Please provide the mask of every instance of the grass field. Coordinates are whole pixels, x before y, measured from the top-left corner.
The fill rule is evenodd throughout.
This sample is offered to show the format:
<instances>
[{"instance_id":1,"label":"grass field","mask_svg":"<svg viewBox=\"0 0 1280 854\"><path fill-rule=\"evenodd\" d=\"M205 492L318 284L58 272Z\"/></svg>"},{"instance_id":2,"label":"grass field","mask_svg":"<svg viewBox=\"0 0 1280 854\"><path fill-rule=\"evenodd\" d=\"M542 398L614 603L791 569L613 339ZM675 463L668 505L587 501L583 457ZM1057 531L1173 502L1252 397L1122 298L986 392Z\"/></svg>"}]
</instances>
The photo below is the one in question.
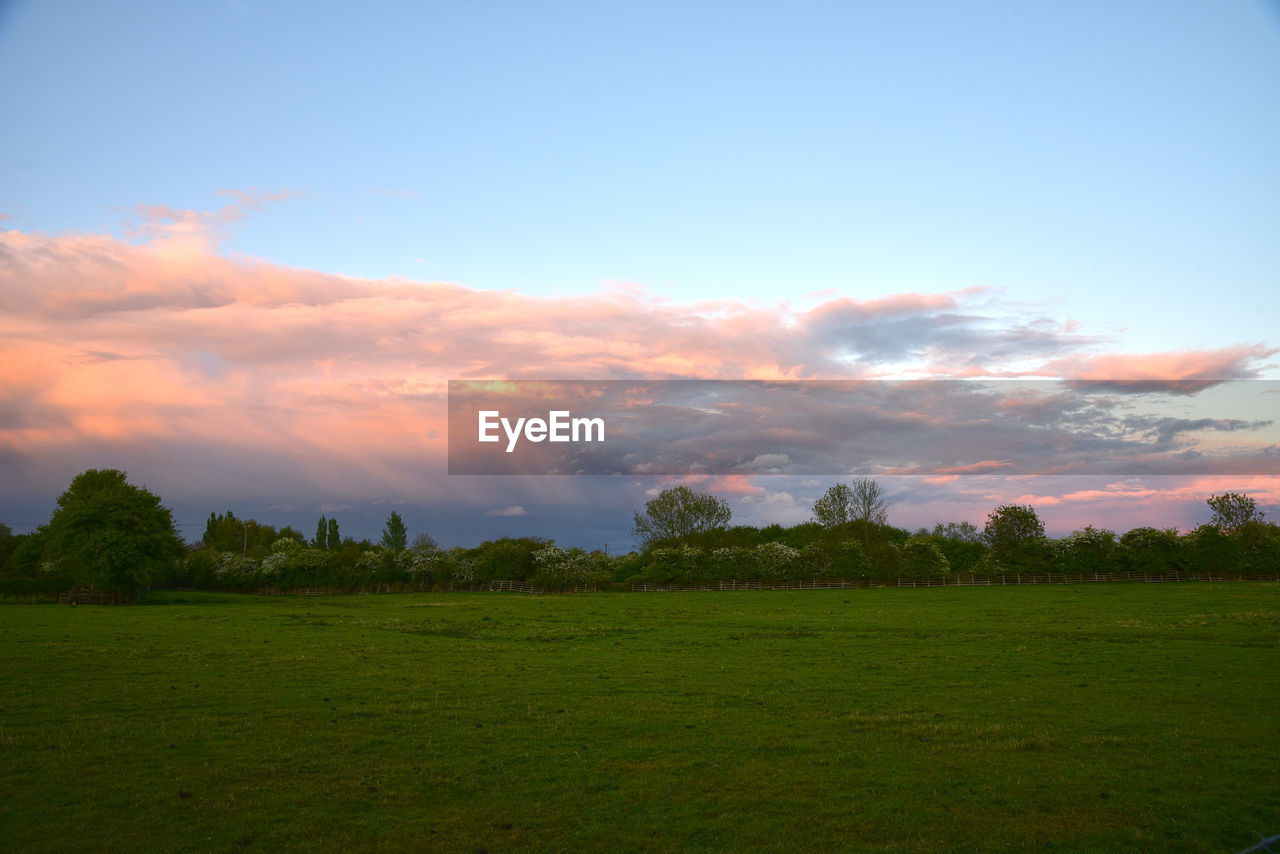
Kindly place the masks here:
<instances>
[{"instance_id":1,"label":"grass field","mask_svg":"<svg viewBox=\"0 0 1280 854\"><path fill-rule=\"evenodd\" d=\"M673 594L590 594L536 597L490 593L270 599L202 594L149 594L141 607L0 606L0 850L19 851L439 850L444 851L954 851L959 850L1240 851L1280 828L1280 584L1249 583Z\"/></svg>"}]
</instances>

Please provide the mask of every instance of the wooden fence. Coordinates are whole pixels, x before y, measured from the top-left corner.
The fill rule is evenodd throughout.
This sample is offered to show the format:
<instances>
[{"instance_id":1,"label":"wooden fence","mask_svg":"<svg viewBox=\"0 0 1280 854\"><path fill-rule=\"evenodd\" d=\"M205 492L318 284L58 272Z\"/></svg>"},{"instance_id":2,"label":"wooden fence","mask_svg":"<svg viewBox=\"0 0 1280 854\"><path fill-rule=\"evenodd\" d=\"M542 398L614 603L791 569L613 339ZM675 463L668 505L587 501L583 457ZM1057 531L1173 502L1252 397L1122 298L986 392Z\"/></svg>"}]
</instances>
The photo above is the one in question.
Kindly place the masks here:
<instances>
[{"instance_id":1,"label":"wooden fence","mask_svg":"<svg viewBox=\"0 0 1280 854\"><path fill-rule=\"evenodd\" d=\"M709 584L674 584L634 583L629 586L631 590L637 592L699 592L722 591L769 590L849 589L894 586L893 582L843 579L828 580L816 579L807 580L775 581L743 580L724 580Z\"/></svg>"},{"instance_id":2,"label":"wooden fence","mask_svg":"<svg viewBox=\"0 0 1280 854\"><path fill-rule=\"evenodd\" d=\"M523 581L492 581L487 583L463 585L451 582L444 589L449 592L516 592L539 595L565 593L597 592L600 587L593 585L581 585L561 590L539 587Z\"/></svg>"},{"instance_id":3,"label":"wooden fence","mask_svg":"<svg viewBox=\"0 0 1280 854\"><path fill-rule=\"evenodd\" d=\"M1104 583L1113 582L1164 583L1246 581L1244 575L1214 575L1210 573L1191 573L1175 571L1171 573L1155 574L1131 572L1118 573L1056 574L1051 573L1023 575L1019 574L994 577L958 574L954 578L898 579L897 587L985 586ZM1250 576L1249 580L1271 580L1280 581L1280 573L1273 577Z\"/></svg>"},{"instance_id":4,"label":"wooden fence","mask_svg":"<svg viewBox=\"0 0 1280 854\"><path fill-rule=\"evenodd\" d=\"M125 597L119 596L116 592L87 589L78 589L58 593L58 604L75 604L114 605L129 604L135 601Z\"/></svg>"},{"instance_id":5,"label":"wooden fence","mask_svg":"<svg viewBox=\"0 0 1280 854\"><path fill-rule=\"evenodd\" d=\"M235 590L229 591L271 596L294 596L365 595L386 593L429 592L437 588L422 584L384 584L353 588L329 587L267 588L250 590ZM512 592L543 595L548 594L594 592L599 590L599 586L581 585L561 590L539 587L523 581L500 580L475 584L448 583L441 589L445 592Z\"/></svg>"},{"instance_id":6,"label":"wooden fence","mask_svg":"<svg viewBox=\"0 0 1280 854\"><path fill-rule=\"evenodd\" d=\"M996 576L979 576L971 574L958 574L954 576L923 579L907 579L899 578L895 581L851 580L847 579L825 580L819 579L780 581L722 581L712 584L676 584L632 583L630 589L636 592L695 592L745 590L793 590L916 587L1002 586L1123 582L1153 583L1218 582L1251 580L1280 581L1280 574L1270 577L1189 573L1175 571L1171 573L1153 574L1131 572L1080 574L1020 574Z\"/></svg>"}]
</instances>

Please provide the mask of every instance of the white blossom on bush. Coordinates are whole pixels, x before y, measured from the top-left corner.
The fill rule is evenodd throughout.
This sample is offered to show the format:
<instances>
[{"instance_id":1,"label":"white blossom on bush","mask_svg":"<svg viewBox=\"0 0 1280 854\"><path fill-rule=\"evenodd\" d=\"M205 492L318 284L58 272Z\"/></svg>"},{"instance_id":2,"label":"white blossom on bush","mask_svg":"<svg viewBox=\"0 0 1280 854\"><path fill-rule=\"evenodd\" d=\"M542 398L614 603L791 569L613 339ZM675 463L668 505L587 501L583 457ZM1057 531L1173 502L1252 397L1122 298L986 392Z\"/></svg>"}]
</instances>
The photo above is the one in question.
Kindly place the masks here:
<instances>
[{"instance_id":1,"label":"white blossom on bush","mask_svg":"<svg viewBox=\"0 0 1280 854\"><path fill-rule=\"evenodd\" d=\"M801 554L799 550L778 542L759 543L752 551L761 579L784 579L789 577L796 563L800 560Z\"/></svg>"}]
</instances>

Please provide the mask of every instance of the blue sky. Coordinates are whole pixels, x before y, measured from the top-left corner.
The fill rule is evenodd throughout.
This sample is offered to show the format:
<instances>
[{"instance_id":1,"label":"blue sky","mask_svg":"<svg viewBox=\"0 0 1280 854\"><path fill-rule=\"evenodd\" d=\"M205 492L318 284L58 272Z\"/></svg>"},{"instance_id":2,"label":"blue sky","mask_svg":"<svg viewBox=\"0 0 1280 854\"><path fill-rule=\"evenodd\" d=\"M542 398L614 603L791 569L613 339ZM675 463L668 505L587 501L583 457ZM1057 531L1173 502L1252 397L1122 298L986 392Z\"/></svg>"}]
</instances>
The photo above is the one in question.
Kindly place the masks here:
<instances>
[{"instance_id":1,"label":"blue sky","mask_svg":"<svg viewBox=\"0 0 1280 854\"><path fill-rule=\"evenodd\" d=\"M305 271L432 282L539 297L582 296L620 290L699 313L699 302L723 300L801 311L844 297L860 300L983 289L956 308L1007 325L1038 317L1122 353L1275 345L1280 244L1280 8L1265 2L890 3L317 3L9 2L0 8L0 228L47 236L98 235L145 245L176 211L202 212L217 256ZM1259 376L1278 376L1264 356L1252 366Z\"/></svg>"},{"instance_id":2,"label":"blue sky","mask_svg":"<svg viewBox=\"0 0 1280 854\"><path fill-rule=\"evenodd\" d=\"M802 300L814 290L864 295L991 286L1154 347L1203 346L1219 338L1262 340L1274 319L1265 299L1280 278L1280 26L1274 5L1244 2L647 4L559 3L399 4L17 2L5 13L0 53L5 123L2 206L22 229L120 232L138 203L208 210L224 187L300 193L236 228L227 250L304 267L372 277L399 276L537 293L580 293L623 281L666 296Z\"/></svg>"}]
</instances>

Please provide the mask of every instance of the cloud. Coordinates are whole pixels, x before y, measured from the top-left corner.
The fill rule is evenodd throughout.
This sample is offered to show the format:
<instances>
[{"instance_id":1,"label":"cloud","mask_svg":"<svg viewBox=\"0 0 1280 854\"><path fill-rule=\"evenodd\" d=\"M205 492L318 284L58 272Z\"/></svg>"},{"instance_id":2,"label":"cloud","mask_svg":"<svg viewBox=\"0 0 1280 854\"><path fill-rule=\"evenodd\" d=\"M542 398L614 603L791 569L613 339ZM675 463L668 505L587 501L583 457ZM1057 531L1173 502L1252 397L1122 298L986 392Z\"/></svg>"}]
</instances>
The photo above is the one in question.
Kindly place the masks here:
<instances>
[{"instance_id":1,"label":"cloud","mask_svg":"<svg viewBox=\"0 0 1280 854\"><path fill-rule=\"evenodd\" d=\"M1277 350L1258 344L1142 355L1106 352L1106 340L1004 303L998 292L974 289L869 299L835 297L804 311L723 300L684 304L649 297L636 287L617 287L589 296L549 297L471 289L452 283L360 279L219 254L224 229L296 194L227 190L228 204L211 212L142 205L128 240L99 234L46 235L0 230L0 499L15 507L55 496L81 467L122 466L166 494L223 507L233 499L305 508L330 497L322 512L352 511L388 495L406 496L423 506L507 510L581 507L582 495L607 492L578 478L540 478L517 493L507 481L446 476L446 386L448 379L497 378L836 380L886 377L1055 376L1100 380L1204 380L1260 376ZM843 418L819 404L798 405L786 425L763 446L743 430L719 437L747 474L703 479L706 488L765 507L755 471L797 471L816 455L813 431L844 431L851 443L887 431L948 437L957 467L1001 464L1006 455L966 457L961 430L944 435L941 408L918 395L911 403ZM1009 400L1001 416L1059 427L1114 423L1151 431L1173 446L1198 436L1243 437L1245 429L1184 427L1212 416L1189 410L1161 428L1137 394L1100 395L1086 408L1072 398ZM643 486L625 487L626 501L643 502ZM1116 436L1094 435L1098 454ZM801 497L811 488L768 487Z\"/></svg>"},{"instance_id":2,"label":"cloud","mask_svg":"<svg viewBox=\"0 0 1280 854\"><path fill-rule=\"evenodd\" d=\"M749 473L766 474L781 474L786 473L792 462L789 456L784 453L767 453L757 455L751 460L738 466L739 470Z\"/></svg>"},{"instance_id":3,"label":"cloud","mask_svg":"<svg viewBox=\"0 0 1280 854\"><path fill-rule=\"evenodd\" d=\"M214 248L228 236L228 227L243 221L251 214L265 214L268 205L300 197L305 194L295 190L263 191L254 188L243 190L226 188L216 191L216 195L235 199L215 211L202 211L176 208L160 204L138 204L133 210L138 220L126 222L125 231L131 236L147 240L173 251L183 248L198 251Z\"/></svg>"},{"instance_id":4,"label":"cloud","mask_svg":"<svg viewBox=\"0 0 1280 854\"><path fill-rule=\"evenodd\" d=\"M760 475L852 473L941 475L1129 472L1184 474L1249 469L1280 474L1280 458L1267 450L1280 439L1270 420L1230 417L1266 406L1259 398L1272 384L1258 381L1230 381L1202 400L1186 401L1184 392L1119 397L1108 388L1042 380L768 381L518 381L451 382L449 396L450 472L456 474L530 474L657 475L746 473ZM606 426L606 442L512 443L476 441L478 421L495 410L512 423L561 410L563 421L593 419ZM1212 433L1238 433L1231 445L1208 435ZM1215 416L1186 418L1189 407Z\"/></svg>"},{"instance_id":5,"label":"cloud","mask_svg":"<svg viewBox=\"0 0 1280 854\"><path fill-rule=\"evenodd\" d=\"M1151 428L1159 444L1166 445L1173 443L1176 438L1183 434L1209 430L1224 432L1232 432L1263 429L1274 424L1272 420L1245 421L1237 419L1224 419L1202 418L1196 419L1162 418Z\"/></svg>"},{"instance_id":6,"label":"cloud","mask_svg":"<svg viewBox=\"0 0 1280 854\"><path fill-rule=\"evenodd\" d=\"M526 515L526 511L524 507L517 505L490 510L485 513L486 516L501 517L518 517Z\"/></svg>"},{"instance_id":7,"label":"cloud","mask_svg":"<svg viewBox=\"0 0 1280 854\"><path fill-rule=\"evenodd\" d=\"M981 312L973 303L993 295L985 289L977 288L941 294L902 294L875 300L833 299L801 315L798 320L828 360L843 364L860 364L872 367L911 361L931 374L966 375L996 375L1024 372L1026 360L1043 360L1098 343L1098 339L1084 335L1042 317L1014 318Z\"/></svg>"},{"instance_id":8,"label":"cloud","mask_svg":"<svg viewBox=\"0 0 1280 854\"><path fill-rule=\"evenodd\" d=\"M1280 350L1260 344L1219 348L1143 354L1109 353L1079 355L1070 359L1052 360L1044 366L1059 375L1089 381L1100 387L1107 385L1121 391L1146 392L1168 390L1194 393L1223 380L1257 378L1264 362Z\"/></svg>"}]
</instances>

